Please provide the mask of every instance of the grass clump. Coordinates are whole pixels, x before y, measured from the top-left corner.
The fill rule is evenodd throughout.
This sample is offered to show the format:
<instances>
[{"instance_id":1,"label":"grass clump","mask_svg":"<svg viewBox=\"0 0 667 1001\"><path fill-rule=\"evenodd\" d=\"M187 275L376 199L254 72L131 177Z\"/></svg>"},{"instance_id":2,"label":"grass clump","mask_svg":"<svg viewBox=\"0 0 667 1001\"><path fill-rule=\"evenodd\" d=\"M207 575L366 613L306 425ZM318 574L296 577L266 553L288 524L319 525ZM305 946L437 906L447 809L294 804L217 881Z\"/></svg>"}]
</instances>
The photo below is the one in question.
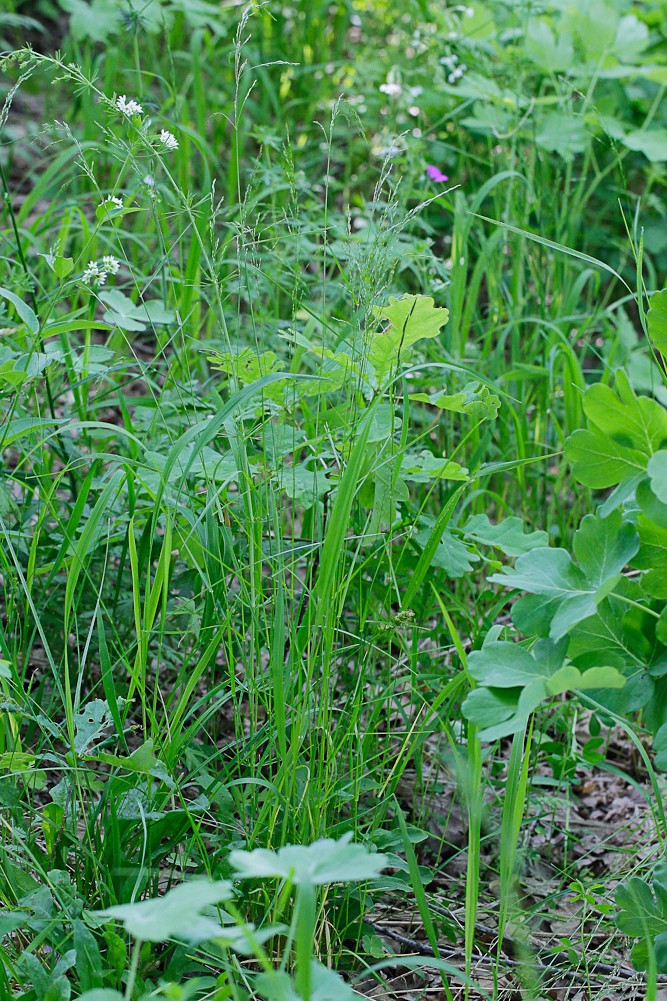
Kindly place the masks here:
<instances>
[{"instance_id":1,"label":"grass clump","mask_svg":"<svg viewBox=\"0 0 667 1001\"><path fill-rule=\"evenodd\" d=\"M410 990L438 989L445 998L547 997L570 988L595 998L634 977L619 930L640 940L631 955L654 997L663 964L659 859L666 831L662 804L665 514L664 264L664 0L637 5L601 0L589 9L494 0L469 6L306 4L240 7L167 0L142 5L60 0L35 13L19 2L4 19L0 170L5 200L0 232L1 579L0 860L2 991L32 1001L191 998L342 999L392 993L392 970ZM610 846L602 865L589 840L599 813ZM650 899L648 919L633 913L633 902Z\"/></svg>"}]
</instances>

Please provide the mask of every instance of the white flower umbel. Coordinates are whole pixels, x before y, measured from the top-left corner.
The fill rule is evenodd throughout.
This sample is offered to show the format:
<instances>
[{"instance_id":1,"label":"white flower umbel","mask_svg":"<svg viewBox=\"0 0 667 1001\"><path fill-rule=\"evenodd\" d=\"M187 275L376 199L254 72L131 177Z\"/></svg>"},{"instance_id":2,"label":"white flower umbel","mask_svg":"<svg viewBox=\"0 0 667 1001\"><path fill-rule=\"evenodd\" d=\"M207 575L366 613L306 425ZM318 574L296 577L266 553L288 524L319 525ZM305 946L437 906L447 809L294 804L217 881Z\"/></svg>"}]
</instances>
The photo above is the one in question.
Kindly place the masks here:
<instances>
[{"instance_id":1,"label":"white flower umbel","mask_svg":"<svg viewBox=\"0 0 667 1001\"><path fill-rule=\"evenodd\" d=\"M138 116L143 114L143 105L132 99L127 99L126 95L120 95L116 100L116 108L128 117Z\"/></svg>"},{"instance_id":2,"label":"white flower umbel","mask_svg":"<svg viewBox=\"0 0 667 1001\"><path fill-rule=\"evenodd\" d=\"M106 283L107 276L107 271L96 262L91 260L88 265L82 276L82 281L87 285L91 284L100 286Z\"/></svg>"},{"instance_id":3,"label":"white flower umbel","mask_svg":"<svg viewBox=\"0 0 667 1001\"><path fill-rule=\"evenodd\" d=\"M94 261L90 261L82 276L82 281L86 284L94 283L99 279L100 271L98 264Z\"/></svg>"},{"instance_id":4,"label":"white flower umbel","mask_svg":"<svg viewBox=\"0 0 667 1001\"><path fill-rule=\"evenodd\" d=\"M178 141L174 135L169 131L165 129L162 129L159 136L159 141L166 150L171 151L178 149L179 145Z\"/></svg>"},{"instance_id":5,"label":"white flower umbel","mask_svg":"<svg viewBox=\"0 0 667 1001\"><path fill-rule=\"evenodd\" d=\"M116 275L120 268L120 261L112 255L106 255L101 259L102 269L112 275Z\"/></svg>"},{"instance_id":6,"label":"white flower umbel","mask_svg":"<svg viewBox=\"0 0 667 1001\"><path fill-rule=\"evenodd\" d=\"M116 196L108 195L100 204L100 206L109 206L107 205L115 206L121 208L123 207L123 203L122 199Z\"/></svg>"}]
</instances>

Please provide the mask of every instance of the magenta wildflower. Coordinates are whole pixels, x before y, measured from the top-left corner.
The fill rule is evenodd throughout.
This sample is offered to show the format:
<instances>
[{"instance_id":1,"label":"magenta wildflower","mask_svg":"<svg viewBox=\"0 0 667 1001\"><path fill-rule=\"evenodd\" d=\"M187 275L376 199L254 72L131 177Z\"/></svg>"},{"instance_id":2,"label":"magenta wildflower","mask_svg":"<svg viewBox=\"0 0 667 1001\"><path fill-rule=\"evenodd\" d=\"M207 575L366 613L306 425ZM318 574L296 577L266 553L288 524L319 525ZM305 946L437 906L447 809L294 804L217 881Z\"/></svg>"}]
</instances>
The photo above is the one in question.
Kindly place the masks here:
<instances>
[{"instance_id":1,"label":"magenta wildflower","mask_svg":"<svg viewBox=\"0 0 667 1001\"><path fill-rule=\"evenodd\" d=\"M449 178L436 166L429 163L426 167L426 173L431 180L437 183L447 182Z\"/></svg>"}]
</instances>

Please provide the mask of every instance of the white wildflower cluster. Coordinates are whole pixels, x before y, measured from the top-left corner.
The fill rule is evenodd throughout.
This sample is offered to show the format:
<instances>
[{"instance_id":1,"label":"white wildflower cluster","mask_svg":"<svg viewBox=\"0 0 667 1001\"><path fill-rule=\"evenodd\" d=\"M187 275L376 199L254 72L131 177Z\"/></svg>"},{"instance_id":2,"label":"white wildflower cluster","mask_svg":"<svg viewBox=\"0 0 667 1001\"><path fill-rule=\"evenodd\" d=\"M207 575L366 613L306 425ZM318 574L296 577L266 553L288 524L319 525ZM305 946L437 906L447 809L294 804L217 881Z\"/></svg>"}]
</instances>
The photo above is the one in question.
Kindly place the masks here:
<instances>
[{"instance_id":1,"label":"white wildflower cluster","mask_svg":"<svg viewBox=\"0 0 667 1001\"><path fill-rule=\"evenodd\" d=\"M440 59L440 63L449 71L447 79L449 84L454 84L463 76L467 69L466 63L459 63L459 58L455 53Z\"/></svg>"},{"instance_id":2,"label":"white wildflower cluster","mask_svg":"<svg viewBox=\"0 0 667 1001\"><path fill-rule=\"evenodd\" d=\"M143 105L132 99L127 99L126 95L121 95L115 100L116 107L120 112L129 117L139 116L143 114Z\"/></svg>"},{"instance_id":3,"label":"white wildflower cluster","mask_svg":"<svg viewBox=\"0 0 667 1001\"><path fill-rule=\"evenodd\" d=\"M385 82L379 86L379 91L384 94L390 97L399 97L402 93L402 89L401 85L395 82Z\"/></svg>"},{"instance_id":4,"label":"white wildflower cluster","mask_svg":"<svg viewBox=\"0 0 667 1001\"><path fill-rule=\"evenodd\" d=\"M168 151L173 151L178 149L179 145L178 141L174 135L169 131L165 129L161 129L159 137L159 140L163 147Z\"/></svg>"},{"instance_id":5,"label":"white wildflower cluster","mask_svg":"<svg viewBox=\"0 0 667 1001\"><path fill-rule=\"evenodd\" d=\"M116 275L120 268L120 261L112 255L106 255L102 257L102 268L108 273L112 275Z\"/></svg>"},{"instance_id":6,"label":"white wildflower cluster","mask_svg":"<svg viewBox=\"0 0 667 1001\"><path fill-rule=\"evenodd\" d=\"M95 261L91 260L88 265L82 276L82 280L84 284L89 285L103 286L106 282L108 275L116 275L120 268L120 261L112 255L104 255L99 263Z\"/></svg>"},{"instance_id":7,"label":"white wildflower cluster","mask_svg":"<svg viewBox=\"0 0 667 1001\"><path fill-rule=\"evenodd\" d=\"M106 206L113 207L123 208L123 202L121 198L113 195L109 195L100 203L100 207Z\"/></svg>"}]
</instances>

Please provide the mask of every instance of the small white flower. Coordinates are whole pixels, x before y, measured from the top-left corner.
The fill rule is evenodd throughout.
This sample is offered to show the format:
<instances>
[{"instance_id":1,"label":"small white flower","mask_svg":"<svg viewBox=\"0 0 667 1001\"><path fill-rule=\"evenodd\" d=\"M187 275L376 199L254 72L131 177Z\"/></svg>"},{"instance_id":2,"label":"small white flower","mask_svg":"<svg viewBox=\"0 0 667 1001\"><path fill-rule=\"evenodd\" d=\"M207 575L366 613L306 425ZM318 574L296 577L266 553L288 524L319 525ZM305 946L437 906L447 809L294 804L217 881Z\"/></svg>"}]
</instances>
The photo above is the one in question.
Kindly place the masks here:
<instances>
[{"instance_id":1,"label":"small white flower","mask_svg":"<svg viewBox=\"0 0 667 1001\"><path fill-rule=\"evenodd\" d=\"M143 108L141 104L132 99L128 100L126 95L121 95L116 100L116 106L118 110L127 116L130 117L143 114Z\"/></svg>"},{"instance_id":2,"label":"small white flower","mask_svg":"<svg viewBox=\"0 0 667 1001\"><path fill-rule=\"evenodd\" d=\"M109 195L100 203L100 207L108 205L109 206L115 206L121 208L123 207L123 203L122 199L116 196Z\"/></svg>"},{"instance_id":3,"label":"small white flower","mask_svg":"<svg viewBox=\"0 0 667 1001\"><path fill-rule=\"evenodd\" d=\"M172 151L178 149L179 145L178 141L174 135L169 131L163 128L160 133L159 139L162 144L168 151Z\"/></svg>"},{"instance_id":4,"label":"small white flower","mask_svg":"<svg viewBox=\"0 0 667 1001\"><path fill-rule=\"evenodd\" d=\"M413 105L408 108L408 113L413 117L418 117L420 113L420 110L419 106Z\"/></svg>"},{"instance_id":5,"label":"small white flower","mask_svg":"<svg viewBox=\"0 0 667 1001\"><path fill-rule=\"evenodd\" d=\"M155 181L153 177L148 173L143 179L142 183L146 186L150 188L155 188Z\"/></svg>"},{"instance_id":6,"label":"small white flower","mask_svg":"<svg viewBox=\"0 0 667 1001\"><path fill-rule=\"evenodd\" d=\"M102 259L102 266L105 271L112 275L116 275L120 268L120 261L112 255L105 255Z\"/></svg>"},{"instance_id":7,"label":"small white flower","mask_svg":"<svg viewBox=\"0 0 667 1001\"><path fill-rule=\"evenodd\" d=\"M390 82L382 84L379 87L380 92L385 94L391 97L395 97L399 96L402 92L402 88L399 84Z\"/></svg>"},{"instance_id":8,"label":"small white flower","mask_svg":"<svg viewBox=\"0 0 667 1001\"><path fill-rule=\"evenodd\" d=\"M98 286L99 285L104 285L106 282L107 276L107 272L103 270L101 270L97 279Z\"/></svg>"},{"instance_id":9,"label":"small white flower","mask_svg":"<svg viewBox=\"0 0 667 1001\"><path fill-rule=\"evenodd\" d=\"M90 261L82 276L82 281L86 284L94 283L99 281L101 272L97 262L93 261Z\"/></svg>"}]
</instances>

